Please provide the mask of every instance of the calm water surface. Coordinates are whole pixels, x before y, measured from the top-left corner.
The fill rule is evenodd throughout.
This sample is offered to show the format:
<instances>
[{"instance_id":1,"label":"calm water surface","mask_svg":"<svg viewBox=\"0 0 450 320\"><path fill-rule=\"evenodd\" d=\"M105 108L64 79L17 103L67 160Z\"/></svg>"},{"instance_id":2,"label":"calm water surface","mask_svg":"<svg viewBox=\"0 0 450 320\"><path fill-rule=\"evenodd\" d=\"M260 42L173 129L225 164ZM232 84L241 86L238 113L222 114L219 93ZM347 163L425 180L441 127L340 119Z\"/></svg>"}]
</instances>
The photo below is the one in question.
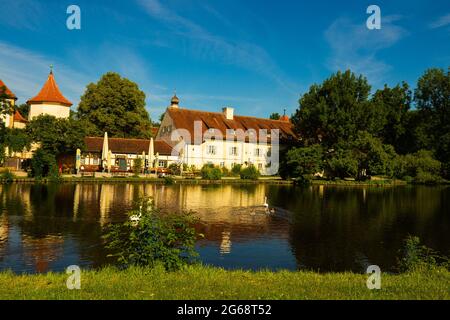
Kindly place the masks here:
<instances>
[{"instance_id":1,"label":"calm water surface","mask_svg":"<svg viewBox=\"0 0 450 320\"><path fill-rule=\"evenodd\" d=\"M71 264L95 268L109 263L102 239L103 228L109 223L123 221L134 200L144 195L153 197L157 206L163 210L194 210L202 221L198 228L206 237L196 245L203 263L230 268L261 269L311 269L321 271L347 271L364 272L368 264L377 264L384 270L393 270L402 241L408 234L418 235L425 244L444 254L450 254L450 187L417 187L405 186L392 188L342 187L315 186L308 188L273 185L221 185L217 186L179 185L168 186L140 183L95 184L83 183L79 184L45 185L25 184L0 185L0 270L11 269L16 272L30 272L61 271ZM278 213L272 216L250 214L253 210L248 208L262 204L266 195L270 206L279 208Z\"/></svg>"}]
</instances>

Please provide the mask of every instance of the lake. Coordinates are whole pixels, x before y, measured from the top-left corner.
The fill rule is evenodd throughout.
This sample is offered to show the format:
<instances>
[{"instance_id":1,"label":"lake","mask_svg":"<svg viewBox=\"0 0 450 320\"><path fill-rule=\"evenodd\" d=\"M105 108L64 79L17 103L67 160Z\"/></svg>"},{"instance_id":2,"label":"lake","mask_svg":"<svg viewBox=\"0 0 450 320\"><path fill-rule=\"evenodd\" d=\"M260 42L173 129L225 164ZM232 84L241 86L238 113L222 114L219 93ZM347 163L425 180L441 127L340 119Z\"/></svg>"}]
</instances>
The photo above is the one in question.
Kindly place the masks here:
<instances>
[{"instance_id":1,"label":"lake","mask_svg":"<svg viewBox=\"0 0 450 320\"><path fill-rule=\"evenodd\" d=\"M303 188L286 185L257 184L253 185L161 185L146 183L122 183L24 184L0 185L0 270L10 269L18 273L29 272L63 271L69 265L78 265L85 268L97 268L109 263L102 239L103 228L109 223L124 221L127 212L135 200L145 195L153 198L157 207L164 211L193 210L200 217L199 231L206 235L197 245L202 263L228 268L261 269L307 269L321 272L338 271L351 271L364 273L367 266L373 264L379 265L383 271L393 271L404 239L410 234L419 236L426 245L444 254L450 254L450 188L418 186L373 187L319 186ZM269 216L262 214L252 214L252 207L263 205L265 195L270 206L276 208L275 214Z\"/></svg>"}]
</instances>

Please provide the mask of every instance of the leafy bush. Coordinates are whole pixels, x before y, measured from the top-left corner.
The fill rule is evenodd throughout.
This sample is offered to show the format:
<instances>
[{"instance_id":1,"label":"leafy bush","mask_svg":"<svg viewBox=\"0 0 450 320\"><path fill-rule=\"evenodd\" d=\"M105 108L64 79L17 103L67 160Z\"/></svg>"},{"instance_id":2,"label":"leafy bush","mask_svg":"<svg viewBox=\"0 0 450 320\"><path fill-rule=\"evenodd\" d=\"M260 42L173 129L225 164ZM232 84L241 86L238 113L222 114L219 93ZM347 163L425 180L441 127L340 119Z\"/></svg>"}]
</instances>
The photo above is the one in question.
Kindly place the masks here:
<instances>
[{"instance_id":1,"label":"leafy bush","mask_svg":"<svg viewBox=\"0 0 450 320\"><path fill-rule=\"evenodd\" d=\"M7 170L0 175L0 180L1 180L7 183L12 183L15 178L15 175L9 170Z\"/></svg>"},{"instance_id":2,"label":"leafy bush","mask_svg":"<svg viewBox=\"0 0 450 320\"><path fill-rule=\"evenodd\" d=\"M136 204L137 209L132 210L128 214L130 219L122 223L112 224L107 227L107 231L104 236L107 242L106 247L111 252L108 256L116 258L118 263L122 266L126 267L133 266L146 266L152 268L159 264L164 265L165 269L169 271L177 270L186 264L191 263L198 254L195 250L195 245L198 235L193 226L197 220L191 212L184 213L162 214L155 207L152 201L145 199L141 199ZM131 221L132 216L140 216L139 221L135 222Z\"/></svg>"},{"instance_id":3,"label":"leafy bush","mask_svg":"<svg viewBox=\"0 0 450 320\"><path fill-rule=\"evenodd\" d=\"M358 163L356 159L352 157L351 152L341 152L331 157L326 163L326 168L327 176L331 178L337 177L342 179L348 177L355 177L358 172Z\"/></svg>"},{"instance_id":4,"label":"leafy bush","mask_svg":"<svg viewBox=\"0 0 450 320\"><path fill-rule=\"evenodd\" d=\"M222 173L222 176L228 176L230 175L230 171L227 167L223 166L221 169Z\"/></svg>"},{"instance_id":5,"label":"leafy bush","mask_svg":"<svg viewBox=\"0 0 450 320\"><path fill-rule=\"evenodd\" d=\"M181 175L181 168L180 164L175 163L171 163L168 168L170 170L171 174L176 175Z\"/></svg>"},{"instance_id":6,"label":"leafy bush","mask_svg":"<svg viewBox=\"0 0 450 320\"><path fill-rule=\"evenodd\" d=\"M133 172L135 176L138 176L142 171L143 166L143 162L141 158L137 157L139 158L134 159L133 164Z\"/></svg>"},{"instance_id":7,"label":"leafy bush","mask_svg":"<svg viewBox=\"0 0 450 320\"><path fill-rule=\"evenodd\" d=\"M222 173L221 169L211 164L206 164L202 167L201 172L202 179L209 180L220 180L222 177Z\"/></svg>"},{"instance_id":8,"label":"leafy bush","mask_svg":"<svg viewBox=\"0 0 450 320\"><path fill-rule=\"evenodd\" d=\"M280 169L280 174L283 179L292 178L306 179L305 175L310 175L322 171L323 163L322 159L323 155L322 147L319 145L314 145L308 147L294 148L288 151L283 165Z\"/></svg>"},{"instance_id":9,"label":"leafy bush","mask_svg":"<svg viewBox=\"0 0 450 320\"><path fill-rule=\"evenodd\" d=\"M432 152L425 150L421 150L413 154L399 156L395 159L394 168L394 177L404 179L411 176L414 183L421 183L428 184L441 182L442 180L440 176L441 168L441 164L438 160L434 159Z\"/></svg>"},{"instance_id":10,"label":"leafy bush","mask_svg":"<svg viewBox=\"0 0 450 320\"><path fill-rule=\"evenodd\" d=\"M53 154L46 150L40 148L35 152L31 161L32 176L36 178L50 177L57 178L59 174L55 157Z\"/></svg>"},{"instance_id":11,"label":"leafy bush","mask_svg":"<svg viewBox=\"0 0 450 320\"><path fill-rule=\"evenodd\" d=\"M433 250L421 244L420 239L414 236L410 236L405 240L402 252L401 258L398 262L398 266L401 272L408 272L418 270L435 268L436 267L449 267L449 259L445 257L439 255Z\"/></svg>"},{"instance_id":12,"label":"leafy bush","mask_svg":"<svg viewBox=\"0 0 450 320\"><path fill-rule=\"evenodd\" d=\"M234 176L240 176L241 168L242 170L242 165L240 164L236 164L232 167L231 171L231 175Z\"/></svg>"},{"instance_id":13,"label":"leafy bush","mask_svg":"<svg viewBox=\"0 0 450 320\"><path fill-rule=\"evenodd\" d=\"M256 180L259 178L260 174L259 170L253 165L249 165L241 170L240 174L240 178L246 180Z\"/></svg>"}]
</instances>

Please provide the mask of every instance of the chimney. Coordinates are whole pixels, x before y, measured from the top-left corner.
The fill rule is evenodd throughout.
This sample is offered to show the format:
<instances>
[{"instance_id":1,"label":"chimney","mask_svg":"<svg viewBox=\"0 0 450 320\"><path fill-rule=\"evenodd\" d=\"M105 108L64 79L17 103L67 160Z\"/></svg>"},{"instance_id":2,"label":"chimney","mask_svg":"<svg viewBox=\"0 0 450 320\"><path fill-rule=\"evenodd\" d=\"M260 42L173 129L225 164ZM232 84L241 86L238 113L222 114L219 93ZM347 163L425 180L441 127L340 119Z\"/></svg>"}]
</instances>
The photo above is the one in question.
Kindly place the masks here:
<instances>
[{"instance_id":1,"label":"chimney","mask_svg":"<svg viewBox=\"0 0 450 320\"><path fill-rule=\"evenodd\" d=\"M234 108L230 107L225 107L222 109L224 116L225 116L227 120L233 120L234 112Z\"/></svg>"}]
</instances>

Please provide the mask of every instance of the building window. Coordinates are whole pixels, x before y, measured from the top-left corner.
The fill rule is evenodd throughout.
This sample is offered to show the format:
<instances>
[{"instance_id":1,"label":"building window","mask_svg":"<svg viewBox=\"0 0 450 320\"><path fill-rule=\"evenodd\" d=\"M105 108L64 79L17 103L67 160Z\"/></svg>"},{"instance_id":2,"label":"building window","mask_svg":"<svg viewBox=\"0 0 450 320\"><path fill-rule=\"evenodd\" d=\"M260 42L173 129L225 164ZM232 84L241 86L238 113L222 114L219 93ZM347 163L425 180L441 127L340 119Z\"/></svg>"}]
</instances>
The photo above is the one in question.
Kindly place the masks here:
<instances>
[{"instance_id":1,"label":"building window","mask_svg":"<svg viewBox=\"0 0 450 320\"><path fill-rule=\"evenodd\" d=\"M99 163L99 159L98 158L94 158L93 161L93 165L98 165Z\"/></svg>"},{"instance_id":2,"label":"building window","mask_svg":"<svg viewBox=\"0 0 450 320\"><path fill-rule=\"evenodd\" d=\"M256 148L255 151L255 156L259 157L261 153L261 149L260 148Z\"/></svg>"},{"instance_id":3,"label":"building window","mask_svg":"<svg viewBox=\"0 0 450 320\"><path fill-rule=\"evenodd\" d=\"M225 162L220 162L220 166L221 168L225 167Z\"/></svg>"},{"instance_id":4,"label":"building window","mask_svg":"<svg viewBox=\"0 0 450 320\"><path fill-rule=\"evenodd\" d=\"M239 155L238 154L238 152L237 147L231 147L230 150L230 155L235 156Z\"/></svg>"},{"instance_id":5,"label":"building window","mask_svg":"<svg viewBox=\"0 0 450 320\"><path fill-rule=\"evenodd\" d=\"M166 166L166 162L163 160L159 160L158 165L158 167L165 167Z\"/></svg>"},{"instance_id":6,"label":"building window","mask_svg":"<svg viewBox=\"0 0 450 320\"><path fill-rule=\"evenodd\" d=\"M262 170L263 168L263 164L262 163L258 163L258 170Z\"/></svg>"},{"instance_id":7,"label":"building window","mask_svg":"<svg viewBox=\"0 0 450 320\"><path fill-rule=\"evenodd\" d=\"M216 146L211 145L207 147L209 148L208 149L207 153L211 155L215 155L216 153Z\"/></svg>"}]
</instances>

